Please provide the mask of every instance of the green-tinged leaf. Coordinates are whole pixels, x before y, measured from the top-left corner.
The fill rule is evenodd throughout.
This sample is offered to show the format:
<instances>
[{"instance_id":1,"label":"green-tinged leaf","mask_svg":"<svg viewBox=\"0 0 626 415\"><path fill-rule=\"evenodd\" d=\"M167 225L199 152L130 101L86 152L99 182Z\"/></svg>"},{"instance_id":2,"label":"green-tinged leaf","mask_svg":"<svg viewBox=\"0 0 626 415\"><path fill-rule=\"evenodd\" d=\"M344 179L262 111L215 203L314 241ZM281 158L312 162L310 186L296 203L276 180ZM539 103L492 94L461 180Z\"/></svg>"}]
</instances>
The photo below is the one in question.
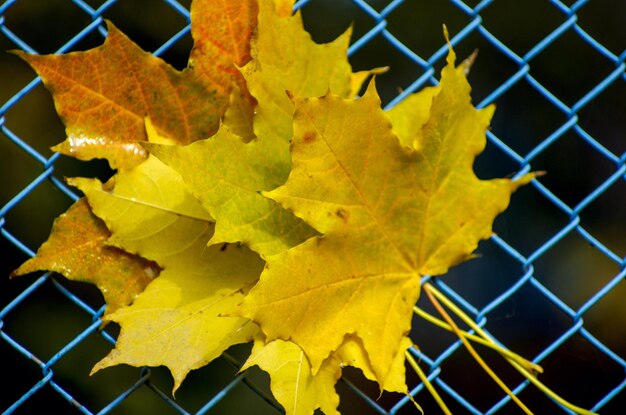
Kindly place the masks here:
<instances>
[{"instance_id":1,"label":"green-tinged leaf","mask_svg":"<svg viewBox=\"0 0 626 415\"><path fill-rule=\"evenodd\" d=\"M221 128L215 136L210 139L197 142L185 147L175 146L149 146L150 152L176 171L181 174L190 190L198 199L216 221L216 231L210 243L241 242L249 246L261 255L270 255L291 247L316 234L310 227L274 202L259 194L259 190L270 190L280 185L271 154L265 154L259 151L255 141L245 144L225 128Z\"/></svg>"},{"instance_id":2,"label":"green-tinged leaf","mask_svg":"<svg viewBox=\"0 0 626 415\"><path fill-rule=\"evenodd\" d=\"M131 170L119 172L111 181L103 185L96 179L73 178L68 180L70 184L79 188L86 196L95 214L105 221L112 233L108 243L157 262L165 268L169 263L170 258L185 250L189 240L193 242L209 229L213 229L212 218L187 190L179 175L154 157L149 157L145 162Z\"/></svg>"},{"instance_id":3,"label":"green-tinged leaf","mask_svg":"<svg viewBox=\"0 0 626 415\"><path fill-rule=\"evenodd\" d=\"M96 285L102 293L107 304L107 314L119 308L130 304L159 273L160 268L153 262L105 244L110 235L105 223L93 214L85 199L80 199L55 221L49 238L38 250L36 256L23 263L11 276L16 276L43 270L58 272L70 280L88 282Z\"/></svg>"},{"instance_id":4,"label":"green-tinged leaf","mask_svg":"<svg viewBox=\"0 0 626 415\"><path fill-rule=\"evenodd\" d=\"M316 234L312 229L276 204L260 195L260 191L271 190L285 182L291 169L288 143L292 134L293 106L285 91L292 91L304 96L317 96L331 89L345 95L350 95L352 75L346 56L349 34L345 34L333 43L322 45L315 44L303 29L300 15L291 16L289 2L275 3L271 0L263 0L259 2L258 36L252 40L252 60L243 69L249 89L258 102L254 123L255 140L245 143L252 135L240 138L224 127L212 138L186 147L149 145L150 152L180 173L190 190L216 220L216 232L210 243L243 242L263 256L271 255L298 244Z\"/></svg>"}]
</instances>

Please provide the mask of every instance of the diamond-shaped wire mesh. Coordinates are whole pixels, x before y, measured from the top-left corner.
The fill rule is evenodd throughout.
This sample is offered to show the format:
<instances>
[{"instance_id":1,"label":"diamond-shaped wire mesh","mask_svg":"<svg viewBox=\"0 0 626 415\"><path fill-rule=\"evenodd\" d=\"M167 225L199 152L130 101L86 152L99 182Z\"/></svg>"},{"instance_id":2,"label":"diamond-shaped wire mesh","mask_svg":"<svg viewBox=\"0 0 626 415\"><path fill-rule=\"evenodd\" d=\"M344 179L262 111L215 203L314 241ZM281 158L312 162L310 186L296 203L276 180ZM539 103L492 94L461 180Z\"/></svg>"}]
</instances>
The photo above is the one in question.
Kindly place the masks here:
<instances>
[{"instance_id":1,"label":"diamond-shaped wire mesh","mask_svg":"<svg viewBox=\"0 0 626 415\"><path fill-rule=\"evenodd\" d=\"M523 2L511 0L309 0L296 3L316 41L328 41L353 23L355 35L348 54L355 69L390 66L390 71L376 82L387 107L436 80L447 51L440 26L446 23L459 57L480 50L470 75L474 101L479 108L494 103L498 106L485 152L474 165L481 178L543 170L548 173L514 195L510 209L495 222L496 235L479 246L480 259L461 265L445 276L430 280L506 346L545 367L541 379L570 402L606 414L619 414L626 409L626 148L626 2L596 0L538 0ZM96 289L47 273L8 281L0 277L0 364L5 380L0 399L2 413L180 413L281 413L280 407L270 396L266 376L257 370L236 374L247 347L236 347L207 367L193 372L173 400L169 391L173 383L164 369L111 368L88 378L91 366L111 349L118 329L99 325L104 303ZM63 183L63 176L104 176L110 173L104 164L77 162L53 153L47 148L65 139L49 95L29 67L12 55L0 54L0 237L3 276L7 276L45 240L52 222L77 196ZM111 19L136 42L178 67L184 66L190 47L188 1L70 0L45 1L6 0L0 6L0 48L45 53L85 50L103 42L103 19ZM416 318L411 336L420 349L411 350L455 414L517 413L511 400L486 377L455 338ZM403 414L418 413L407 397L378 393L376 387L349 369L339 385L342 414ZM487 360L521 399L538 413L571 413L539 392L494 355L484 352ZM428 413L440 413L422 383L409 372L408 388Z\"/></svg>"}]
</instances>

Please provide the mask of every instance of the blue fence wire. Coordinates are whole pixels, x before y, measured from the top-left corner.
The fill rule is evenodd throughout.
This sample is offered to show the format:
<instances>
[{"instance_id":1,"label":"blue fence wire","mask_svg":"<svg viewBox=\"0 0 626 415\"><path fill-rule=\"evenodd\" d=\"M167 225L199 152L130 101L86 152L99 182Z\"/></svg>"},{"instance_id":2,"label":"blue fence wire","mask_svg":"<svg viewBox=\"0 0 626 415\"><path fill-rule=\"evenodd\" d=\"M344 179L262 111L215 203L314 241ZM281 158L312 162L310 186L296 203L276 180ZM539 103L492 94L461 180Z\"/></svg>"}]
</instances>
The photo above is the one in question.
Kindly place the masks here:
<instances>
[{"instance_id":1,"label":"blue fence wire","mask_svg":"<svg viewBox=\"0 0 626 415\"><path fill-rule=\"evenodd\" d=\"M505 112L507 103L526 98L527 107L520 103L488 132L489 163L520 175L548 166L548 175L535 181L513 198L512 207L496 225L497 234L480 246L485 257L441 278L426 278L464 309L482 327L509 347L547 369L542 379L566 399L600 413L620 413L626 406L626 281L626 125L622 124L626 105L626 10L621 5L596 0L521 2L517 6L531 11L526 15L539 20L527 33L524 48L518 39L498 34L510 1L441 0L455 17L441 16L454 21L451 25L451 44L458 50L472 50L478 43L488 50L471 71L492 66L496 80L474 93L478 108L495 103ZM87 392L75 384L88 375L70 379L56 370L71 355L85 353L80 346L95 337L104 340L103 353L115 343L115 330L101 327L102 304L89 293L49 272L35 278L4 282L0 299L0 367L31 374L2 392L0 411L4 414L33 413L33 401L61 398L63 413L103 414L112 413L150 413L125 407L135 394L164 412L181 414L234 413L240 399L258 399L249 413L281 413L281 407L271 398L265 380L254 372L236 373L241 361L236 351L221 358L224 367L206 369L205 378L225 369L229 374L220 385L194 390L195 400L173 399L157 369L126 369L111 388ZM329 7L337 13L348 10L357 21L349 54L354 63L369 48L385 45L408 69L398 75L403 83L387 94L387 108L427 85L435 84L448 48L439 33L425 33L405 15L431 3L408 0L379 1L347 0L341 2L302 0L295 4L305 17L317 7ZM17 219L29 215L27 199L48 185L58 190L67 204L79 196L65 185L59 171L63 158L45 151L35 137L10 126L19 106L39 104L30 100L42 86L39 78L22 76L0 95L0 135L2 164L9 166L9 154L17 154L38 166L19 188L9 185L17 173L2 168L3 189L0 201L0 229L6 273L35 252L37 245L24 234L30 222ZM420 347L411 349L430 379L456 413L487 414L514 412L514 405L505 393L489 387L468 365L461 343L452 336L430 339L418 322L414 339ZM347 375L340 384L344 413L410 414L418 412L406 396L380 397L371 386ZM123 0L94 1L58 0L54 7L72 8L84 24L56 46L57 54L77 50L86 39L105 36L104 20ZM46 323L46 316L33 299L43 293L56 296L84 318L70 337L52 341L58 331ZM24 5L25 0L6 0L0 6L0 44L32 53L40 52L24 27L15 27L12 13ZM152 51L159 56L190 40L188 1L164 0L157 3L182 24ZM534 391L528 381L504 372L504 377L515 394L534 403L537 413L572 413ZM622 26L615 29L611 40L591 32L581 17L589 7L601 7L605 16L622 12ZM567 73L550 76L550 58L565 40L577 44L569 62L559 64ZM574 91L566 90L568 72L597 74ZM417 377L408 376L410 392L418 402L428 402L428 393ZM38 327L16 328L29 308L40 322ZM437 39L432 51L419 43L421 35ZM533 135L521 127L536 123L536 117L544 119ZM36 342L49 342L55 350L43 352ZM0 86L8 85L9 72L3 72ZM576 52L595 58L582 63ZM619 98L603 105L606 96Z\"/></svg>"}]
</instances>

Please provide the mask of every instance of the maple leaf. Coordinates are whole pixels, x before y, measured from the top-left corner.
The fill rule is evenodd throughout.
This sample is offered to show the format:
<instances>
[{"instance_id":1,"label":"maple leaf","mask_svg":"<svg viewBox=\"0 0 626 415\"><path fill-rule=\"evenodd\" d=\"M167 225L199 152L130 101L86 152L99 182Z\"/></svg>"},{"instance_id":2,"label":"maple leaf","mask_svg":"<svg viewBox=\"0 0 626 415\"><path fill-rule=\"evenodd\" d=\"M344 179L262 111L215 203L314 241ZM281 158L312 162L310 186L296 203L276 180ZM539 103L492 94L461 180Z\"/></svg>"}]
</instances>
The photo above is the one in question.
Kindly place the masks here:
<instances>
[{"instance_id":1,"label":"maple leaf","mask_svg":"<svg viewBox=\"0 0 626 415\"><path fill-rule=\"evenodd\" d=\"M122 363L138 366L168 366L174 378L174 391L178 388L189 371L203 366L218 356L231 345L250 341L259 328L244 318L221 316L241 302L244 294L258 279L263 263L256 254L243 247L231 246L205 247L214 230L211 217L187 191L179 175L152 156L131 170L119 172L112 181L103 185L96 179L73 178L68 181L85 194L95 213L106 222L112 233L108 243L142 255L158 263L163 269L158 279L154 280L137 298L131 306L122 308L106 317L120 324L121 330L115 349L94 367L94 372L106 367Z\"/></svg>"},{"instance_id":2,"label":"maple leaf","mask_svg":"<svg viewBox=\"0 0 626 415\"><path fill-rule=\"evenodd\" d=\"M260 152L254 142L245 145L239 137L234 135L222 127L215 136L208 140L203 140L188 146L149 146L150 152L180 174L189 188L216 221L216 230L209 244L219 244L227 242L243 242L261 255L269 255L298 244L303 240L316 234L310 227L272 201L261 196L257 191L273 189L281 184L280 175L276 175L276 167L273 162L273 154Z\"/></svg>"},{"instance_id":3,"label":"maple leaf","mask_svg":"<svg viewBox=\"0 0 626 415\"><path fill-rule=\"evenodd\" d=\"M293 106L285 91L293 91L303 96L319 96L330 89L346 97L353 89L352 74L346 55L350 33L344 34L333 43L317 45L303 29L301 16L285 12L293 2L275 3L271 0L263 0L259 3L258 34L252 41L252 60L242 68L249 90L258 102L254 119L254 133L257 138L248 143L227 128L222 127L214 137L185 146L147 146L150 152L180 173L190 190L216 220L216 232L210 243L243 242L262 255L272 255L295 245L317 234L311 228L272 201L260 195L260 191L273 189L285 182L291 168L288 143L292 134Z\"/></svg>"},{"instance_id":4,"label":"maple leaf","mask_svg":"<svg viewBox=\"0 0 626 415\"><path fill-rule=\"evenodd\" d=\"M330 94L317 98L295 98L294 135L291 146L293 169L285 185L264 194L293 212L323 234L289 250L268 258L259 282L246 297L242 306L243 315L257 321L269 341L278 338L293 341L301 347L310 361L312 373L316 374L327 357L341 345L346 335L352 333L360 338L377 381L383 389L401 341L410 330L412 309L419 295L421 275L445 273L449 267L470 257L480 240L489 237L494 217L506 208L512 191L533 177L515 181L505 179L479 180L472 171L473 159L485 146L484 132L494 111L491 107L478 111L471 105L468 85L461 68L454 68L455 53L451 49L442 76L440 90L434 95L428 120L415 134L413 150L401 145L380 105L380 100L372 83L362 99L349 100Z\"/></svg>"},{"instance_id":5,"label":"maple leaf","mask_svg":"<svg viewBox=\"0 0 626 415\"><path fill-rule=\"evenodd\" d=\"M13 277L37 271L52 271L60 273L70 280L88 282L96 285L102 293L107 304L107 313L111 313L119 308L130 304L159 273L160 269L154 262L104 244L111 234L102 220L93 215L85 199L80 199L54 222L49 238L38 250L36 256L28 260L12 273Z\"/></svg>"},{"instance_id":6,"label":"maple leaf","mask_svg":"<svg viewBox=\"0 0 626 415\"><path fill-rule=\"evenodd\" d=\"M95 158L106 158L114 168L130 168L145 159L147 152L136 142L146 139L143 120L145 116L150 116L158 130L178 143L184 144L208 137L217 130L220 118L228 103L228 93L222 96L214 90L208 90L195 71L177 71L162 60L140 49L111 23L107 21L108 35L103 45L86 52L75 52L62 55L32 55L21 52L15 52L35 69L53 96L57 111L66 126L67 139L52 150L84 160Z\"/></svg>"}]
</instances>

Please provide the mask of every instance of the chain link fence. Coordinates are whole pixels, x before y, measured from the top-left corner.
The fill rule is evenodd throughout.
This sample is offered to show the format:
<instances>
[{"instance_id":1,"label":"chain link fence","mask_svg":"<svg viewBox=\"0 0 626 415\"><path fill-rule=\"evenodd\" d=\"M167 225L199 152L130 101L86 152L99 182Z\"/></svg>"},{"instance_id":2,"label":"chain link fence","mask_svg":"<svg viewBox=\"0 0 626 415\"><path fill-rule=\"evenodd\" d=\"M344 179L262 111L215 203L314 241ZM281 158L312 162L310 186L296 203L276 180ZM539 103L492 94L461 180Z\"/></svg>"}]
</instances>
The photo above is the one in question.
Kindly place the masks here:
<instances>
[{"instance_id":1,"label":"chain link fence","mask_svg":"<svg viewBox=\"0 0 626 415\"><path fill-rule=\"evenodd\" d=\"M544 367L542 381L573 403L606 414L622 414L626 407L626 79L626 2L603 0L536 0L530 1L478 0L309 0L296 3L316 41L329 41L353 23L355 36L348 53L355 70L390 65L390 71L376 82L388 108L413 92L436 82L447 51L440 26L446 24L460 58L480 50L470 75L474 102L479 108L495 102L498 106L485 152L474 165L481 178L542 170L548 174L515 193L510 208L494 224L496 235L478 247L481 258L462 265L433 282L503 344ZM181 414L282 413L270 395L267 376L256 370L236 374L249 346L237 346L205 368L193 372L173 399L169 392L173 384L165 368L115 367L88 377L89 369L114 345L117 327L100 328L103 300L97 289L49 273L7 281L7 276L46 239L53 219L78 196L63 183L63 176L106 176L111 173L102 161L80 162L51 153L48 148L65 138L50 97L28 66L10 54L0 56L0 251L2 255L0 286L0 365L5 381L0 397L0 411L6 414L88 414L161 413ZM141 46L182 69L191 46L188 0L50 0L45 2L7 0L0 4L0 49L44 53L84 50L102 43L105 19L111 19ZM411 350L455 414L514 414L517 408L472 361L458 339L416 318L411 336L420 349ZM377 388L349 369L338 385L343 414L409 414L418 412L406 397L378 393ZM543 395L492 353L484 351L486 360L523 401L540 414L570 413ZM428 413L440 413L419 379L410 373L407 380L411 393Z\"/></svg>"}]
</instances>

